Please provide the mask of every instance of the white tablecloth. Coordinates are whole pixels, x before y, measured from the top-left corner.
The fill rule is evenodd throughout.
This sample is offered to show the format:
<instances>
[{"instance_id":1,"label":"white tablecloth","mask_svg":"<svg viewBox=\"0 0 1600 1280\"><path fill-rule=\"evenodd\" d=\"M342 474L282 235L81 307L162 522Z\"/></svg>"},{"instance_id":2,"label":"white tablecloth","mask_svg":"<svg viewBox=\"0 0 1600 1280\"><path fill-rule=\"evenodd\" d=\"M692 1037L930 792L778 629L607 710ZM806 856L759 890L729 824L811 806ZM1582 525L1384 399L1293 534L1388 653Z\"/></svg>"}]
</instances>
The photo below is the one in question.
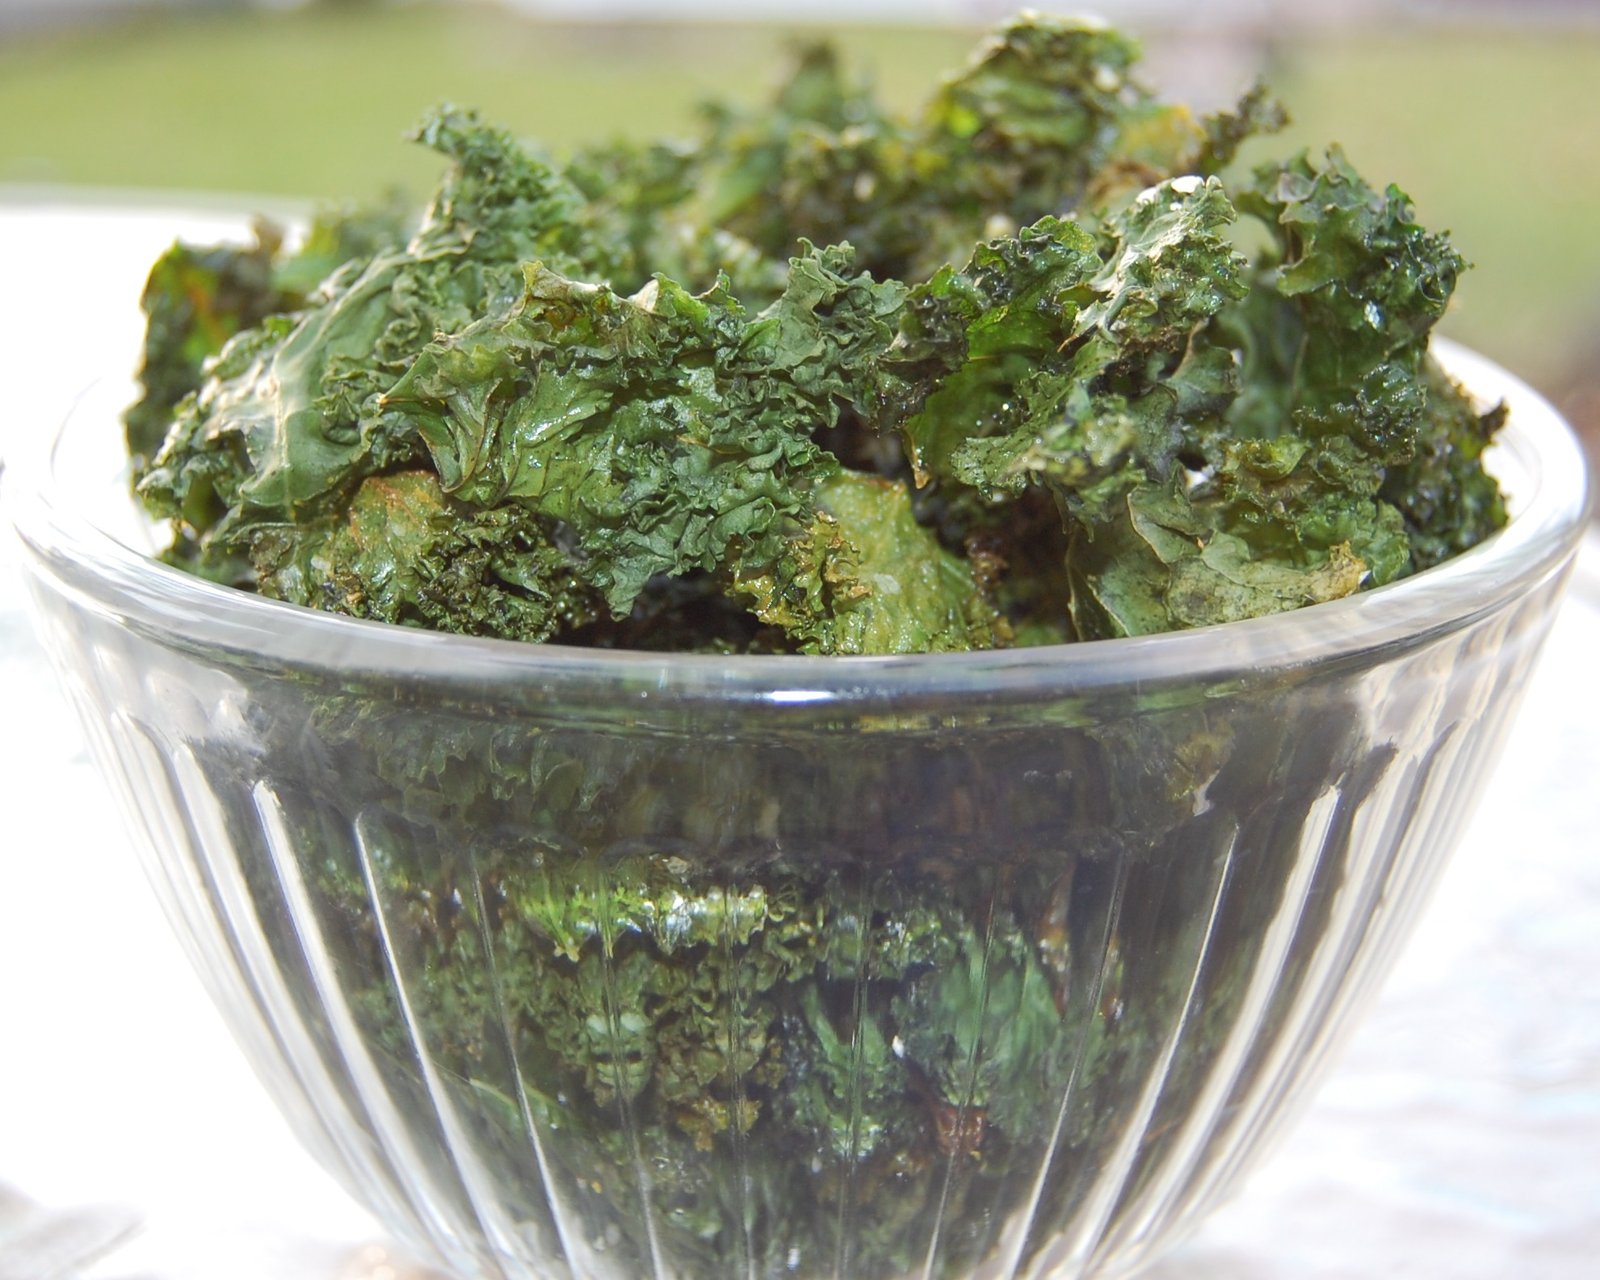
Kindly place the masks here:
<instances>
[{"instance_id":1,"label":"white tablecloth","mask_svg":"<svg viewBox=\"0 0 1600 1280\"><path fill-rule=\"evenodd\" d=\"M1235 1199L1149 1274L1162 1280L1353 1280L1407 1276L1475 1280L1577 1280L1600 1272L1600 864L1593 854L1600 813L1600 544L1592 537L1519 723L1473 827L1391 980L1304 1117ZM381 1228L297 1148L219 1024L172 941L28 626L9 537L0 540L0 1182L48 1205L114 1204L144 1224L140 1234L84 1273L86 1280L350 1280L381 1275L386 1255ZM238 215L123 204L73 205L0 192L0 454L24 433L50 431L87 380L130 373L141 330L136 302L148 262L177 235L208 240L238 231Z\"/></svg>"}]
</instances>

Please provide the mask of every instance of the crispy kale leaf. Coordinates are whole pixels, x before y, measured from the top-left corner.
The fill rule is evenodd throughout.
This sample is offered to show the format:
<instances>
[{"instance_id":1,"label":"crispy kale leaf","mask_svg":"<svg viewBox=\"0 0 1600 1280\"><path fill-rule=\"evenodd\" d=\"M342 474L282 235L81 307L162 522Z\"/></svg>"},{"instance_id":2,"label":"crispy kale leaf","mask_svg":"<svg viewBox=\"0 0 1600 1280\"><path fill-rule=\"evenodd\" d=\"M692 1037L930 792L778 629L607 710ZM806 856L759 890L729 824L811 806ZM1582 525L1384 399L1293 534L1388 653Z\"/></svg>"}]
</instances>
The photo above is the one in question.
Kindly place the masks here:
<instances>
[{"instance_id":1,"label":"crispy kale leaf","mask_svg":"<svg viewBox=\"0 0 1600 1280\"><path fill-rule=\"evenodd\" d=\"M1235 212L1217 180L1180 179L1150 190L1101 225L1103 265L1053 351L1036 340L1023 377L1007 381L1003 403L1023 420L1005 436L970 434L948 455L955 480L999 492L1033 479L1053 491L1068 527L1073 622L1080 637L1114 636L1233 621L1337 598L1368 584L1382 584L1439 559L1437 547L1423 545L1413 561L1412 538L1440 512L1401 495L1428 479L1435 494L1446 486L1440 467L1453 466L1451 529L1470 528L1456 547L1480 540L1503 515L1477 460L1494 422L1479 419L1428 358L1426 342L1463 265L1446 241L1417 227L1399 191L1374 192L1335 150L1319 165L1305 156L1258 172L1240 203L1271 230L1277 243L1264 261L1247 268L1226 232Z\"/></svg>"},{"instance_id":2,"label":"crispy kale leaf","mask_svg":"<svg viewBox=\"0 0 1600 1280\"><path fill-rule=\"evenodd\" d=\"M252 556L259 590L266 596L373 620L536 642L594 621L604 610L599 594L573 578L568 554L555 543L547 525L526 509L514 506L477 508L451 500L430 471L418 470L368 477L357 487L345 510L298 526L267 526L252 540Z\"/></svg>"},{"instance_id":3,"label":"crispy kale leaf","mask_svg":"<svg viewBox=\"0 0 1600 1280\"><path fill-rule=\"evenodd\" d=\"M916 520L905 482L841 470L819 482L813 491L814 513L798 534L783 539L773 557L741 556L730 586L763 621L783 627L802 651L845 654L898 653L992 648L1010 638L1009 626L992 605L981 579L966 561L940 546L933 534Z\"/></svg>"},{"instance_id":4,"label":"crispy kale leaf","mask_svg":"<svg viewBox=\"0 0 1600 1280\"><path fill-rule=\"evenodd\" d=\"M752 597L757 616L786 629L800 645L845 653L969 647L983 637L987 612L972 574L911 517L908 499L860 502L863 484L876 496L893 487L877 478L847 476L811 435L835 423L841 406L868 400L877 359L889 345L904 289L849 272L848 251L808 252L793 261L783 296L753 318L721 286L697 297L660 275L631 298L530 265L523 301L502 320L485 322L430 345L384 399L385 409L413 421L447 492L477 508L516 507L571 531L571 574L603 595L614 615L628 613L654 577L725 569L735 592Z\"/></svg>"},{"instance_id":5,"label":"crispy kale leaf","mask_svg":"<svg viewBox=\"0 0 1600 1280\"><path fill-rule=\"evenodd\" d=\"M981 236L1131 193L1168 177L1220 169L1243 138L1282 123L1263 93L1249 94L1237 112L1198 122L1181 106L1162 103L1131 78L1139 48L1129 37L1091 20L1031 15L994 32L911 120L893 117L847 76L826 45L802 49L796 70L769 110L753 113L716 109L701 148L704 221L737 232L768 256L786 256L800 236L818 243L848 241L857 249L861 266L879 278L925 279L946 263L963 261Z\"/></svg>"},{"instance_id":6,"label":"crispy kale leaf","mask_svg":"<svg viewBox=\"0 0 1600 1280\"><path fill-rule=\"evenodd\" d=\"M287 295L274 284L274 256L280 244L277 231L265 223L257 223L253 245L198 248L176 243L152 266L141 301L147 320L145 346L139 374L143 395L125 414L127 442L136 475L142 473L168 431L174 407L201 384L203 363L218 352L229 338L276 312L292 309L301 298Z\"/></svg>"},{"instance_id":7,"label":"crispy kale leaf","mask_svg":"<svg viewBox=\"0 0 1600 1280\"><path fill-rule=\"evenodd\" d=\"M364 211L327 211L314 218L299 246L285 253L283 230L269 220L257 220L251 245L199 248L179 243L171 247L152 267L141 302L147 317L147 334L140 372L142 396L124 415L129 449L138 476L159 449L178 403L201 386L207 364L235 334L259 324L269 316L301 308L327 276L348 263L366 258L403 233L410 213L395 200Z\"/></svg>"},{"instance_id":8,"label":"crispy kale leaf","mask_svg":"<svg viewBox=\"0 0 1600 1280\"><path fill-rule=\"evenodd\" d=\"M417 136L455 161L415 237L342 267L313 306L241 335L221 353L214 375L197 395L179 404L171 431L142 487L148 499L212 541L225 543L261 521L321 516L366 475L415 459L417 446L382 412L381 398L433 334L458 330L486 311L502 310L517 297L517 260L542 256L570 264L586 246L584 230L569 219L582 199L558 174L501 132L477 124L471 117L445 109L427 120Z\"/></svg>"}]
</instances>

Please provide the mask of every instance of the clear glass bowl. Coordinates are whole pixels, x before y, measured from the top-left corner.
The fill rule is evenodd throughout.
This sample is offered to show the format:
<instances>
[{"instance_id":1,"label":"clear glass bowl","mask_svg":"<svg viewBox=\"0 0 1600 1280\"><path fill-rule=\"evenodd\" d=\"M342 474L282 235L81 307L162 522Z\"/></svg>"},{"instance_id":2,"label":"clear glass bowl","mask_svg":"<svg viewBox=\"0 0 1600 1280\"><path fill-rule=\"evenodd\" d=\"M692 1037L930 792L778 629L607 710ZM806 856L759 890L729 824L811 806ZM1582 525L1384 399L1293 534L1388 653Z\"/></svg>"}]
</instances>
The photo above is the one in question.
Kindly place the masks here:
<instances>
[{"instance_id":1,"label":"clear glass bowl","mask_svg":"<svg viewBox=\"0 0 1600 1280\"><path fill-rule=\"evenodd\" d=\"M1447 362L1483 398L1511 401L1511 423L1494 459L1517 513L1507 531L1447 565L1358 598L1222 628L1058 648L899 658L714 658L521 646L360 623L217 588L149 560L119 484L114 414L80 411L51 455L18 462L4 481L45 640L144 847L153 883L224 1016L305 1143L398 1234L463 1275L625 1280L649 1277L1063 1277L1131 1271L1223 1197L1305 1093L1397 948L1479 793L1552 615L1587 512L1581 453L1553 410L1494 366L1453 348Z\"/></svg>"}]
</instances>

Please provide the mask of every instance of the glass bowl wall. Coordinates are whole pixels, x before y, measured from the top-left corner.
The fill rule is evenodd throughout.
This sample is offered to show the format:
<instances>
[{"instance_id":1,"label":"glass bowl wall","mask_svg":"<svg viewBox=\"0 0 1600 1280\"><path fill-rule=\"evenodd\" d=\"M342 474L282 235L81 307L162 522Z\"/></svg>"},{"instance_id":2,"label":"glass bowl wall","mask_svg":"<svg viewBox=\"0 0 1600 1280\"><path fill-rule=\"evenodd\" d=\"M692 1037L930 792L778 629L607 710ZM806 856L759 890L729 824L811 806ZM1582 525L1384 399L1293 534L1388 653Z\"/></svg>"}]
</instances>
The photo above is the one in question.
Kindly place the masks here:
<instances>
[{"instance_id":1,"label":"glass bowl wall","mask_svg":"<svg viewBox=\"0 0 1600 1280\"><path fill-rule=\"evenodd\" d=\"M885 659L709 658L519 646L365 624L229 592L162 567L106 531L106 490L86 481L116 450L110 415L80 414L52 455L16 466L5 480L45 641L145 851L153 884L224 1017L305 1144L396 1232L462 1275L612 1280L652 1277L1065 1277L1131 1271L1227 1193L1313 1081L1395 951L1484 782L1554 610L1586 511L1580 452L1548 406L1489 364L1454 350L1449 363L1471 388L1514 409L1497 461L1518 513L1506 532L1446 566L1348 601L1218 629L1049 649Z\"/></svg>"}]
</instances>

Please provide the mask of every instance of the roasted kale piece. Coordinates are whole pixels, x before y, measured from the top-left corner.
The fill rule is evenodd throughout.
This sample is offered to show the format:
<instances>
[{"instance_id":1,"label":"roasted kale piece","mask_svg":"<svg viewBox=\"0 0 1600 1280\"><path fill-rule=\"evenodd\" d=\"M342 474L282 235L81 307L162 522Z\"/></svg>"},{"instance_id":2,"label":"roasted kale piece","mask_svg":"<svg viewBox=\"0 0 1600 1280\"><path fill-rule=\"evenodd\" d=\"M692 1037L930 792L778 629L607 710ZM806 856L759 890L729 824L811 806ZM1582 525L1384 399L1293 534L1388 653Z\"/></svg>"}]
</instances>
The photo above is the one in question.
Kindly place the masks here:
<instances>
[{"instance_id":1,"label":"roasted kale piece","mask_svg":"<svg viewBox=\"0 0 1600 1280\"><path fill-rule=\"evenodd\" d=\"M152 268L141 303L147 316L147 334L140 372L142 397L125 415L129 450L139 475L169 430L175 405L202 383L205 364L235 335L272 315L301 308L325 278L351 261L364 259L403 234L409 215L397 198L371 209L324 213L313 220L300 244L287 252L282 229L267 219L257 220L252 245L222 245L204 248L175 243Z\"/></svg>"},{"instance_id":2,"label":"roasted kale piece","mask_svg":"<svg viewBox=\"0 0 1600 1280\"><path fill-rule=\"evenodd\" d=\"M453 107L434 112L415 134L451 164L416 230L393 215L323 221L292 255L267 234L247 250L174 248L151 275L145 397L127 421L143 499L176 527L175 563L293 602L404 624L535 641L653 645L647 627L687 648L890 654L1140 634L1274 613L1392 581L1476 543L1505 518L1480 457L1499 420L1477 412L1428 357L1427 342L1465 264L1445 239L1418 227L1402 192L1367 185L1337 150L1268 165L1238 181L1221 177L1242 142L1283 115L1259 88L1230 112L1199 121L1137 85L1133 43L1095 23L1031 16L1001 29L909 119L888 113L821 46L802 50L793 74L764 109L709 108L697 140L597 146L559 162ZM1240 217L1259 223L1267 246L1253 261L1241 252Z\"/></svg>"}]
</instances>

